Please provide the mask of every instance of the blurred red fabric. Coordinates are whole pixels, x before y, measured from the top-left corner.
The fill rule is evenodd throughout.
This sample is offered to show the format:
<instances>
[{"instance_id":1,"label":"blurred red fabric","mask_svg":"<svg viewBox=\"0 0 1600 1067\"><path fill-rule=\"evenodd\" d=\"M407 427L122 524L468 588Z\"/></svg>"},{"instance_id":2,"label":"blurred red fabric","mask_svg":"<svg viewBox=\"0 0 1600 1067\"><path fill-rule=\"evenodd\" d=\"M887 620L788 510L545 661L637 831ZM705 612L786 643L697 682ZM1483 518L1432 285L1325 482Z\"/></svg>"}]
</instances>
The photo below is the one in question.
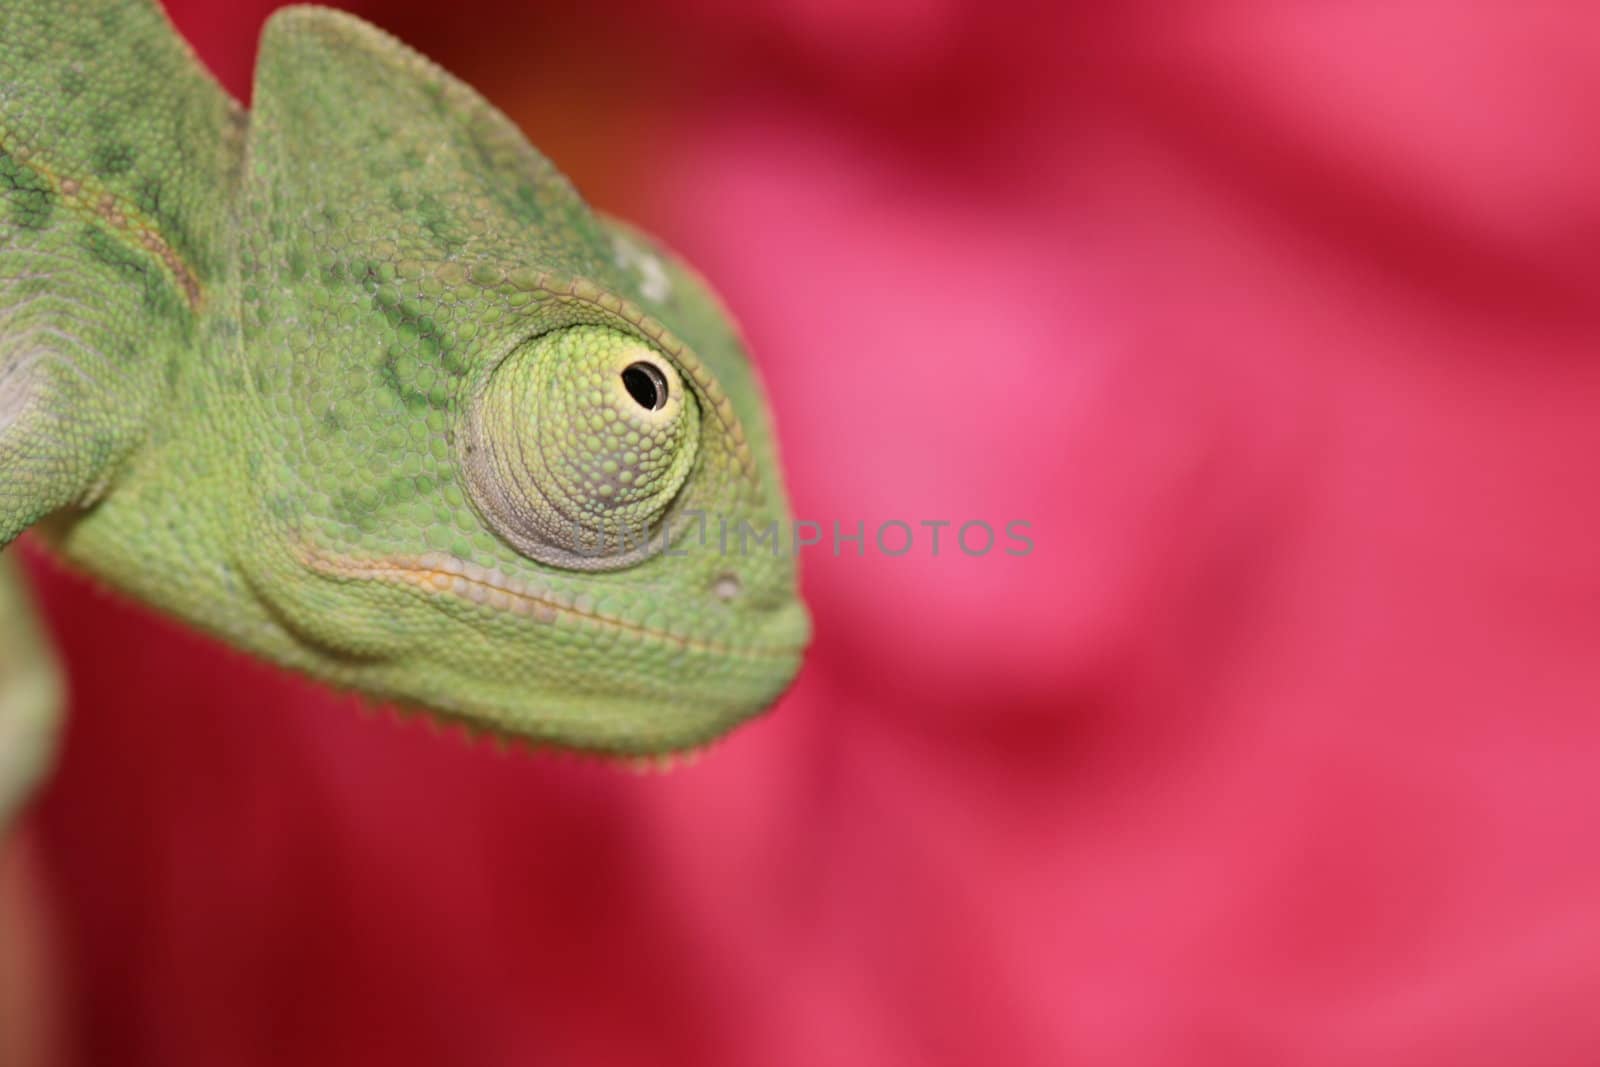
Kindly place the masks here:
<instances>
[{"instance_id":1,"label":"blurred red fabric","mask_svg":"<svg viewBox=\"0 0 1600 1067\"><path fill-rule=\"evenodd\" d=\"M795 692L696 768L658 779L494 753L357 715L341 700L36 566L76 689L63 766L36 815L62 915L79 1063L140 1065L381 1064L1594 1064L1600 1053L1600 363L1600 167L1591 103L1600 97L1600 16L1592 5L828 3L627 5L559 15L470 0L447 6L372 2L357 8L486 90L598 201L660 233L712 277L743 321L772 396L798 515L818 522L1029 521L1033 554L974 558L924 539L904 558L809 550L803 568L818 640ZM263 6L187 3L173 14L228 86L242 95Z\"/></svg>"}]
</instances>

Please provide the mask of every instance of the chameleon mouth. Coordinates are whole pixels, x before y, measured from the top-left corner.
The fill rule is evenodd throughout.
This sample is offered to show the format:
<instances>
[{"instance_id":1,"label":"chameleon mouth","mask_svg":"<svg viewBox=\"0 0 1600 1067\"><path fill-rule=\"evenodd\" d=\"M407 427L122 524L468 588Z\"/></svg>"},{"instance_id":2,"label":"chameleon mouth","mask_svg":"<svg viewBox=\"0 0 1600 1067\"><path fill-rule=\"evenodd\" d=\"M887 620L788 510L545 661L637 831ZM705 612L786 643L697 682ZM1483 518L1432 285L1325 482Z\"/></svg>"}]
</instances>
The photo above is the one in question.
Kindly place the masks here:
<instances>
[{"instance_id":1,"label":"chameleon mouth","mask_svg":"<svg viewBox=\"0 0 1600 1067\"><path fill-rule=\"evenodd\" d=\"M597 610L586 593L570 596L493 568L486 568L444 553L430 552L419 555L364 559L334 555L302 543L298 552L302 563L315 572L334 578L379 581L415 588L431 594L450 597L530 619L539 623L552 624L564 619L691 652L748 659L792 660L804 650L804 643L787 644L733 643L698 637L682 632L647 626Z\"/></svg>"}]
</instances>

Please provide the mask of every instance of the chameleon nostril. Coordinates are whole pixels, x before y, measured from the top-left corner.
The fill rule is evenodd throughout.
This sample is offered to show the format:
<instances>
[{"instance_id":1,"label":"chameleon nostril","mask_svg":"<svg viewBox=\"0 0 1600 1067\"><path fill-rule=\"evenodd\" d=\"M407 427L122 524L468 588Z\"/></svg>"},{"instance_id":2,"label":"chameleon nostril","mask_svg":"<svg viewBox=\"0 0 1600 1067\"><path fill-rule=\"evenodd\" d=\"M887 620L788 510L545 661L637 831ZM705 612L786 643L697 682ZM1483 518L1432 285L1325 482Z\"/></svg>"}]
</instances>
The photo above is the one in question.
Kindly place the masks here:
<instances>
[{"instance_id":1,"label":"chameleon nostril","mask_svg":"<svg viewBox=\"0 0 1600 1067\"><path fill-rule=\"evenodd\" d=\"M719 599L725 602L733 600L741 591L742 587L738 577L732 574L723 574L716 579L712 586L712 592Z\"/></svg>"}]
</instances>

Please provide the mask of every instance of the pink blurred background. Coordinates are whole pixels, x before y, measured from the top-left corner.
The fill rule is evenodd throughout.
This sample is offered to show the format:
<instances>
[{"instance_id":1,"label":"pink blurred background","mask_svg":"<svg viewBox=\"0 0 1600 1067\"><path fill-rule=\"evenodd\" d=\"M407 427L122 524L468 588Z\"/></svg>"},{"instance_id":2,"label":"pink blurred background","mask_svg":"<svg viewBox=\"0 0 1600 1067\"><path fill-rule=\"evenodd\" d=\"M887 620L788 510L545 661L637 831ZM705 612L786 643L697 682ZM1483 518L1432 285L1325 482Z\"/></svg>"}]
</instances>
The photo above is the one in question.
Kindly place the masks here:
<instances>
[{"instance_id":1,"label":"pink blurred background","mask_svg":"<svg viewBox=\"0 0 1600 1067\"><path fill-rule=\"evenodd\" d=\"M953 0L624 3L545 11L508 3L371 1L354 7L484 90L600 205L655 230L707 272L742 319L772 396L797 513L815 521L1028 520L1036 548L1030 557L808 552L803 571L818 638L800 683L779 708L692 769L656 778L492 752L353 712L350 703L195 637L33 561L77 692L62 765L32 820L37 855L55 898L72 1064L261 1064L1132 1065L1600 1063L1600 142L1600 15L1592 5L1062 4ZM243 95L264 3L172 2L173 16L226 85Z\"/></svg>"}]
</instances>

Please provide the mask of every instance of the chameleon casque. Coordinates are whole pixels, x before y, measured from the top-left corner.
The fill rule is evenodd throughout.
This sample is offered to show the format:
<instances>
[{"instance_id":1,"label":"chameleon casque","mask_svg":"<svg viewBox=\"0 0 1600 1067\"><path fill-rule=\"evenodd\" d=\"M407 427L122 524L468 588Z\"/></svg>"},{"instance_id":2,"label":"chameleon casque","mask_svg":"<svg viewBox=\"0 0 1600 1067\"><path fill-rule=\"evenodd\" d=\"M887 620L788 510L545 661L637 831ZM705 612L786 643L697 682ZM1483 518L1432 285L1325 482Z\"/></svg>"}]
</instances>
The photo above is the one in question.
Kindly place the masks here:
<instances>
[{"instance_id":1,"label":"chameleon casque","mask_svg":"<svg viewBox=\"0 0 1600 1067\"><path fill-rule=\"evenodd\" d=\"M771 704L797 673L810 627L788 551L731 551L717 543L717 526L786 527L790 519L763 392L729 317L700 277L643 233L594 212L508 120L467 87L389 36L346 14L306 6L279 10L265 25L248 113L214 82L153 0L0 0L0 548L31 527L52 553L118 589L251 652L329 683L532 744L636 756L697 747ZM45 764L58 690L13 565L0 559L0 821Z\"/></svg>"}]
</instances>

